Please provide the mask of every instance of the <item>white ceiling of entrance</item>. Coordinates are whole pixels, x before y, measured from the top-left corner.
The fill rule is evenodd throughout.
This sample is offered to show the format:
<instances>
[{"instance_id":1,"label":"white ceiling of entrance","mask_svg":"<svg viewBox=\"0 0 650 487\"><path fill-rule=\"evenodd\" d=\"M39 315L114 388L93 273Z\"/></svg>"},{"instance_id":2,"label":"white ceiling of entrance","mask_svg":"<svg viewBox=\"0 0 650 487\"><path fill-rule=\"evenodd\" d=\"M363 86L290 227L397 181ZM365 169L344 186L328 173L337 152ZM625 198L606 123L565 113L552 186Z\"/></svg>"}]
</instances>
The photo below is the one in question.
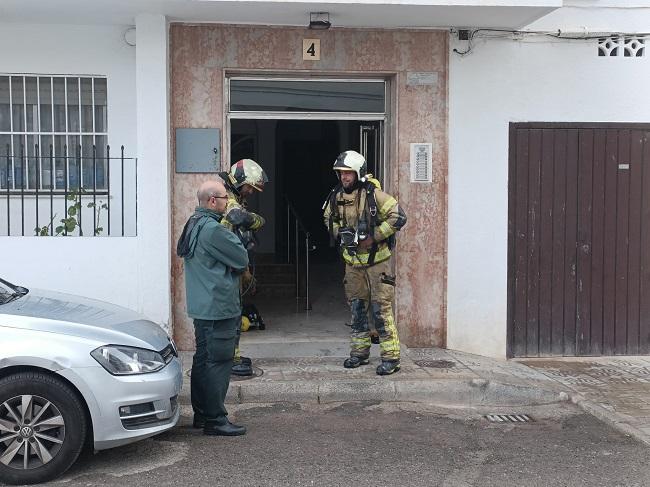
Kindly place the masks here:
<instances>
[{"instance_id":1,"label":"white ceiling of entrance","mask_svg":"<svg viewBox=\"0 0 650 487\"><path fill-rule=\"evenodd\" d=\"M521 28L563 5L563 0L432 0L363 0L355 2L331 1L327 3L307 1L273 1L167 0L1 0L0 5L0 22L76 24L107 24L130 25L135 23L135 16L141 13L158 13L166 15L170 21L236 23L246 24L307 26L310 11L326 11L330 13L330 19L334 27L385 27L389 28L484 27Z\"/></svg>"}]
</instances>

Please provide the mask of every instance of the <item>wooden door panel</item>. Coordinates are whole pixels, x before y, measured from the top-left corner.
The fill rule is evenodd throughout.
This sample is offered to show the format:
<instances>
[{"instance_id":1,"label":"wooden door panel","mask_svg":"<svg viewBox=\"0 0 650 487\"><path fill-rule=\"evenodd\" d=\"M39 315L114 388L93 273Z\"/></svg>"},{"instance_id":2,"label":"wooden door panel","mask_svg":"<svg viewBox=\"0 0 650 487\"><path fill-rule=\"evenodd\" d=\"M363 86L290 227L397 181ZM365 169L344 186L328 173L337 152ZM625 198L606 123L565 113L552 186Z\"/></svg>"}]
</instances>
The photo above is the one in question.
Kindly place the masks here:
<instances>
[{"instance_id":1,"label":"wooden door panel","mask_svg":"<svg viewBox=\"0 0 650 487\"><path fill-rule=\"evenodd\" d=\"M509 200L508 349L510 355L520 356L650 354L650 166L650 126L640 124L511 124Z\"/></svg>"}]
</instances>

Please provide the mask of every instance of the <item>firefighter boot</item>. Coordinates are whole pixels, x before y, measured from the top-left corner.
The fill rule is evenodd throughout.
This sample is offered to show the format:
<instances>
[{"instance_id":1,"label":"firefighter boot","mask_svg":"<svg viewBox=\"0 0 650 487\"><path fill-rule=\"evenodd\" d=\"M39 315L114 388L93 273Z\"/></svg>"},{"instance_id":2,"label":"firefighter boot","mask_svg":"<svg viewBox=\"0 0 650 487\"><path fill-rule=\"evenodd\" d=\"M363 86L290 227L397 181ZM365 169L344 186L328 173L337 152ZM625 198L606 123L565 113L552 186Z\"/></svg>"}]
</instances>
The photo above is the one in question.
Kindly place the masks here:
<instances>
[{"instance_id":1,"label":"firefighter boot","mask_svg":"<svg viewBox=\"0 0 650 487\"><path fill-rule=\"evenodd\" d=\"M344 368L357 368L362 365L366 365L370 362L368 358L363 358L355 356L351 356L344 361Z\"/></svg>"},{"instance_id":2,"label":"firefighter boot","mask_svg":"<svg viewBox=\"0 0 650 487\"><path fill-rule=\"evenodd\" d=\"M379 375L390 375L400 370L400 360L382 360L381 364L377 367L376 372Z\"/></svg>"}]
</instances>

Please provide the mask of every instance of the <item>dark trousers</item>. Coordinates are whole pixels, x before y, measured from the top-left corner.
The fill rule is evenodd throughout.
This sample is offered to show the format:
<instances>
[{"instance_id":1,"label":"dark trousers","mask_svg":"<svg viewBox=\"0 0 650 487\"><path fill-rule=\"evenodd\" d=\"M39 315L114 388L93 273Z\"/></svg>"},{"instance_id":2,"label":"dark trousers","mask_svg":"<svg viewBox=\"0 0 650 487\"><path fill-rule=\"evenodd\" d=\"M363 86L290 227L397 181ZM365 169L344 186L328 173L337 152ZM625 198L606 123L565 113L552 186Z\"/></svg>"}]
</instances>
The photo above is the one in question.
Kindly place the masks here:
<instances>
[{"instance_id":1,"label":"dark trousers","mask_svg":"<svg viewBox=\"0 0 650 487\"><path fill-rule=\"evenodd\" d=\"M241 320L241 315L223 320L194 320L196 350L193 360L191 376L191 402L195 414L202 417L207 421L223 421L227 415L224 403L229 384L235 346L237 328Z\"/></svg>"}]
</instances>

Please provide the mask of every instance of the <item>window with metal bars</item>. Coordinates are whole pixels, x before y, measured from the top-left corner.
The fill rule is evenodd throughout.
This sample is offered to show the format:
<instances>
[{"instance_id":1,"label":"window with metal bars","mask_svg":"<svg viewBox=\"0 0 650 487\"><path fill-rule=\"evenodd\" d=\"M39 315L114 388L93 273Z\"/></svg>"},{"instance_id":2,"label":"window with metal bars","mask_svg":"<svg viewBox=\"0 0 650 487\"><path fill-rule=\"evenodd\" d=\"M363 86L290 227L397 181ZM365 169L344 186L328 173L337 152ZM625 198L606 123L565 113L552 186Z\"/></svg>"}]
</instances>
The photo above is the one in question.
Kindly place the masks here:
<instances>
[{"instance_id":1,"label":"window with metal bars","mask_svg":"<svg viewBox=\"0 0 650 487\"><path fill-rule=\"evenodd\" d=\"M0 74L0 159L6 164L0 164L0 188L7 190L30 190L43 189L55 191L75 190L81 188L86 192L105 189L107 183L107 79L101 76L34 75L30 74Z\"/></svg>"}]
</instances>

